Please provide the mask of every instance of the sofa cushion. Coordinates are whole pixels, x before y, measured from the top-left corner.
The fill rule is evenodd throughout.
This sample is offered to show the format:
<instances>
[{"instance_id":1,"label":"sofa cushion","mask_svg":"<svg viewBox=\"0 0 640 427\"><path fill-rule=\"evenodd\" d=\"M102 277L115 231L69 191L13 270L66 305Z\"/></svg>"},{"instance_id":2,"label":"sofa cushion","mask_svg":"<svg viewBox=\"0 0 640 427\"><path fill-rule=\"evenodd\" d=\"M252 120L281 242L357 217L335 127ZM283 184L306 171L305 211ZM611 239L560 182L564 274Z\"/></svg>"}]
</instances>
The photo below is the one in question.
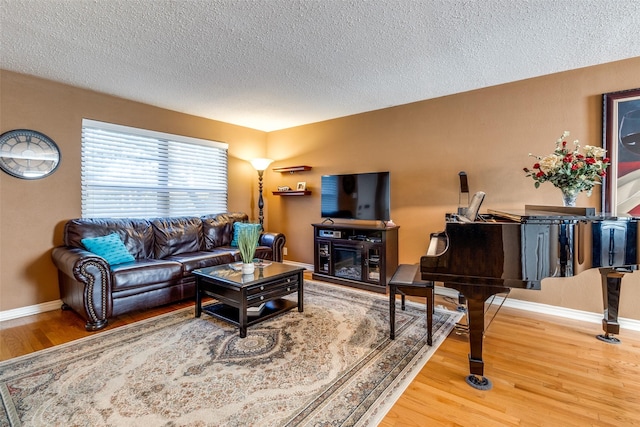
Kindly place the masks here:
<instances>
[{"instance_id":1,"label":"sofa cushion","mask_svg":"<svg viewBox=\"0 0 640 427\"><path fill-rule=\"evenodd\" d=\"M83 238L81 241L85 248L91 252L100 256L106 260L111 265L116 265L135 261L134 257L129 253L123 242L117 233L114 233L104 236L89 238Z\"/></svg>"},{"instance_id":2,"label":"sofa cushion","mask_svg":"<svg viewBox=\"0 0 640 427\"><path fill-rule=\"evenodd\" d=\"M241 261L240 252L238 248L236 247L226 246L222 246L216 249L218 251L223 251L230 254L230 255L233 259L229 262L234 262Z\"/></svg>"},{"instance_id":3,"label":"sofa cushion","mask_svg":"<svg viewBox=\"0 0 640 427\"><path fill-rule=\"evenodd\" d=\"M70 220L65 224L64 237L64 241L65 245L79 248L84 247L81 241L84 238L88 238L104 236L115 232L120 236L130 254L136 259L153 258L153 229L150 223L145 219L91 218L75 219Z\"/></svg>"},{"instance_id":4,"label":"sofa cushion","mask_svg":"<svg viewBox=\"0 0 640 427\"><path fill-rule=\"evenodd\" d=\"M240 212L234 212L232 213L214 214L201 217L203 229L204 241L204 250L212 250L221 246L229 246L233 237L233 224L236 222L245 222L249 220L247 214Z\"/></svg>"},{"instance_id":5,"label":"sofa cushion","mask_svg":"<svg viewBox=\"0 0 640 427\"><path fill-rule=\"evenodd\" d=\"M183 267L183 275L187 275L196 269L231 263L236 261L234 255L231 251L225 250L214 250L212 251L204 251L189 253L185 253L168 257L167 260L175 261L181 263Z\"/></svg>"},{"instance_id":6,"label":"sofa cushion","mask_svg":"<svg viewBox=\"0 0 640 427\"><path fill-rule=\"evenodd\" d=\"M202 223L199 217L177 217L175 218L158 218L151 221L155 236L154 253L156 259L163 259L169 256L184 253L194 252L202 250Z\"/></svg>"},{"instance_id":7,"label":"sofa cushion","mask_svg":"<svg viewBox=\"0 0 640 427\"><path fill-rule=\"evenodd\" d=\"M238 247L238 241L239 235L242 230L251 230L255 229L259 230L263 229L261 224L247 223L235 222L233 225L234 232L232 241L230 242L230 246L234 247Z\"/></svg>"},{"instance_id":8,"label":"sofa cushion","mask_svg":"<svg viewBox=\"0 0 640 427\"><path fill-rule=\"evenodd\" d=\"M179 262L173 261L149 259L137 261L133 263L117 265L111 269L113 291L133 288L147 286L151 284L175 282L182 278L182 266Z\"/></svg>"}]
</instances>

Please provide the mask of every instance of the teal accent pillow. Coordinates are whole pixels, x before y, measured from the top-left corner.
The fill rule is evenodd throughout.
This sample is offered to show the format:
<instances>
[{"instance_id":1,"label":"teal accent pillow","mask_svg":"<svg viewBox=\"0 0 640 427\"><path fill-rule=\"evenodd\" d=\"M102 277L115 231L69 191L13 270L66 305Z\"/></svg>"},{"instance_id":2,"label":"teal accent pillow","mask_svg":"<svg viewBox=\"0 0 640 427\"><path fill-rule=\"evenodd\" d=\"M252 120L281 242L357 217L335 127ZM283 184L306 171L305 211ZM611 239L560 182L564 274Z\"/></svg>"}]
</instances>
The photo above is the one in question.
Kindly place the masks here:
<instances>
[{"instance_id":1,"label":"teal accent pillow","mask_svg":"<svg viewBox=\"0 0 640 427\"><path fill-rule=\"evenodd\" d=\"M257 228L255 229L261 230L262 228L261 224L248 223L234 222L233 227L234 229L233 238L230 244L230 246L234 247L238 247L238 236L241 229L246 228Z\"/></svg>"},{"instance_id":2,"label":"teal accent pillow","mask_svg":"<svg viewBox=\"0 0 640 427\"><path fill-rule=\"evenodd\" d=\"M109 235L92 238L85 238L80 240L87 250L95 254L104 258L111 265L116 265L135 261L134 257L129 253L120 237L116 232Z\"/></svg>"}]
</instances>

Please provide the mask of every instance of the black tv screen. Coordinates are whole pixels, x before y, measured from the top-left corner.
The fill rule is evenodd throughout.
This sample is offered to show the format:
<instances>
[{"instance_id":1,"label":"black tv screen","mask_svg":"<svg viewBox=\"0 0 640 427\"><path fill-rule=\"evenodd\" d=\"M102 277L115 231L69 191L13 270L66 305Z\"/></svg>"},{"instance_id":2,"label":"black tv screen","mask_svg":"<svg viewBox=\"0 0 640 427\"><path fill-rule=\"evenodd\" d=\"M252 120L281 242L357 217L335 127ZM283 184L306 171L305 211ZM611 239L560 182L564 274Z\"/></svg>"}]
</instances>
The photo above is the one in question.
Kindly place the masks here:
<instances>
[{"instance_id":1,"label":"black tv screen","mask_svg":"<svg viewBox=\"0 0 640 427\"><path fill-rule=\"evenodd\" d=\"M339 175L324 175L321 179L321 216L332 219L337 218L348 219L390 221L390 172L374 172L372 173L345 174Z\"/></svg>"}]
</instances>

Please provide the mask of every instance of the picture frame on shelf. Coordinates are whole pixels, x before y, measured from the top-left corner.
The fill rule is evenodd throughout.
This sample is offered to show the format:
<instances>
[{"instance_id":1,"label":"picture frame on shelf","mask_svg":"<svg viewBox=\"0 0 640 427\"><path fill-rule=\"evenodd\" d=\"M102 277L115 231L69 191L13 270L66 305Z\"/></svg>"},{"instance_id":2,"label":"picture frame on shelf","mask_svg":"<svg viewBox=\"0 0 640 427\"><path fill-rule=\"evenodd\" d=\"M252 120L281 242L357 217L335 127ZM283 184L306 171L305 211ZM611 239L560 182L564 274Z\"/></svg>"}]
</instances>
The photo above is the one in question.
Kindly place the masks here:
<instances>
[{"instance_id":1,"label":"picture frame on shelf","mask_svg":"<svg viewBox=\"0 0 640 427\"><path fill-rule=\"evenodd\" d=\"M603 94L603 148L607 151L607 155L612 161L602 186L602 211L616 215L626 214L640 215L640 182L640 88L608 93Z\"/></svg>"},{"instance_id":2,"label":"picture frame on shelf","mask_svg":"<svg viewBox=\"0 0 640 427\"><path fill-rule=\"evenodd\" d=\"M296 191L305 191L306 189L306 182L298 182L297 184Z\"/></svg>"}]
</instances>

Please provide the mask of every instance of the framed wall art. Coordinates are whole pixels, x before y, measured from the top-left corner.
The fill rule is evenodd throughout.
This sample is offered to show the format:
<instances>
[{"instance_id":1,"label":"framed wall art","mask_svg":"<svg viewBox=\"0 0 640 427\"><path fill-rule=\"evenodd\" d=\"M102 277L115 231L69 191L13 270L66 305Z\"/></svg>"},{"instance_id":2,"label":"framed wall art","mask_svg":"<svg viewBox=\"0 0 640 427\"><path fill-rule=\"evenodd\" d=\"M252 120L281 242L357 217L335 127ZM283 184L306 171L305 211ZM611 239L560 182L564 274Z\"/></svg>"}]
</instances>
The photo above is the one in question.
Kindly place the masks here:
<instances>
[{"instance_id":1,"label":"framed wall art","mask_svg":"<svg viewBox=\"0 0 640 427\"><path fill-rule=\"evenodd\" d=\"M625 214L640 216L640 88L603 94L603 147L612 161L602 186L602 211L618 215Z\"/></svg>"}]
</instances>

